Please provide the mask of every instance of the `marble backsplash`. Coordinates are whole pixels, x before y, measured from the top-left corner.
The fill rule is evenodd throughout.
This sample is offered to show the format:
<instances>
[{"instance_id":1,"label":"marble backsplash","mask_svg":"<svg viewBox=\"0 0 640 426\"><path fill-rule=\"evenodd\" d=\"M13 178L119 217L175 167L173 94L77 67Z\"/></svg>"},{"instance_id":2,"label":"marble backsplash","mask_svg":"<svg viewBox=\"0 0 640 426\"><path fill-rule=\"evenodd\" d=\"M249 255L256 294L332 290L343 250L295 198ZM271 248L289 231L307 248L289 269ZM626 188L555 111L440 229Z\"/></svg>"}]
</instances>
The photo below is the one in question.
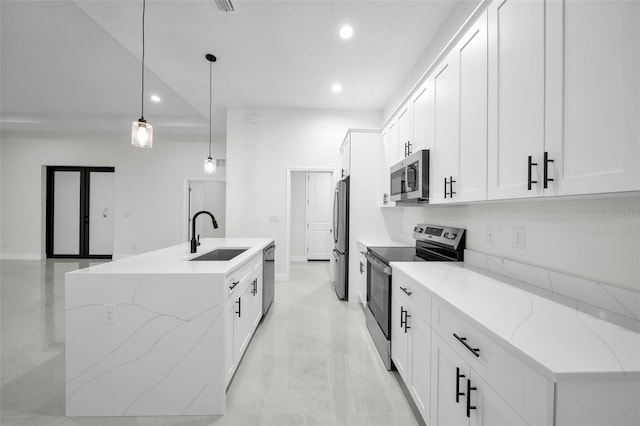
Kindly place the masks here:
<instances>
[{"instance_id":1,"label":"marble backsplash","mask_svg":"<svg viewBox=\"0 0 640 426\"><path fill-rule=\"evenodd\" d=\"M480 269L482 273L487 274L510 284L592 315L635 331L640 332L640 293L594 281L576 277L544 268L469 250L465 250L464 257L465 267Z\"/></svg>"}]
</instances>

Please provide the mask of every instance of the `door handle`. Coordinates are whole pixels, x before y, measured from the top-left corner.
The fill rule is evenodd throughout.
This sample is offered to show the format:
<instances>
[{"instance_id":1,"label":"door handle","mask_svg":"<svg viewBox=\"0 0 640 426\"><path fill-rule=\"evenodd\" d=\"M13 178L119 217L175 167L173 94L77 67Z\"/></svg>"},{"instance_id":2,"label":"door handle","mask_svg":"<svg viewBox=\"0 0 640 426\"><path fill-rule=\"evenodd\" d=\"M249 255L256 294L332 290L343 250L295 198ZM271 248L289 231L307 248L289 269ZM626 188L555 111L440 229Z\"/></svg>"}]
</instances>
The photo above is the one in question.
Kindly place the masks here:
<instances>
[{"instance_id":1,"label":"door handle","mask_svg":"<svg viewBox=\"0 0 640 426\"><path fill-rule=\"evenodd\" d=\"M456 403L459 403L459 398L460 396L464 396L465 394L464 392L460 392L460 378L465 378L465 375L460 373L460 368L456 366L456 395L455 400L456 398Z\"/></svg>"},{"instance_id":2,"label":"door handle","mask_svg":"<svg viewBox=\"0 0 640 426\"><path fill-rule=\"evenodd\" d=\"M477 390L477 388L471 386L471 382L470 379L467 379L467 393L466 398L467 396L466 411L466 415L469 419L470 417L470 411L473 410L477 409L477 407L472 405L471 404L470 395L471 397L470 392L473 391Z\"/></svg>"},{"instance_id":3,"label":"door handle","mask_svg":"<svg viewBox=\"0 0 640 426\"><path fill-rule=\"evenodd\" d=\"M554 162L554 160L548 158L548 152L546 151L544 152L543 161L543 186L546 190L548 187L548 182L553 181L554 181L554 179L548 177L548 163L553 162Z\"/></svg>"},{"instance_id":4,"label":"door handle","mask_svg":"<svg viewBox=\"0 0 640 426\"><path fill-rule=\"evenodd\" d=\"M537 166L537 163L532 162L532 156L528 156L528 173L527 184L528 190L532 190L532 184L536 183L537 185L537 180L532 180L532 166Z\"/></svg>"}]
</instances>

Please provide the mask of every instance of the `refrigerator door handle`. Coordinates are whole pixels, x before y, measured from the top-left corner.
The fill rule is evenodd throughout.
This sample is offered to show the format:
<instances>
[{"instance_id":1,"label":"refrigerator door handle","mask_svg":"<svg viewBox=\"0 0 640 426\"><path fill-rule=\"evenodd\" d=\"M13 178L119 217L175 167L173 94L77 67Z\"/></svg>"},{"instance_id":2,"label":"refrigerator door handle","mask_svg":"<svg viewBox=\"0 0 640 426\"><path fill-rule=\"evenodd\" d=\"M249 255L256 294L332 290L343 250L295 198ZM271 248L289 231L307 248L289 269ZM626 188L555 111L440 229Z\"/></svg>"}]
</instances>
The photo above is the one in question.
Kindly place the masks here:
<instances>
[{"instance_id":1,"label":"refrigerator door handle","mask_svg":"<svg viewBox=\"0 0 640 426\"><path fill-rule=\"evenodd\" d=\"M334 240L334 244L338 244L338 237L339 233L338 226L338 222L337 218L339 206L339 193L337 187L334 193L334 201L333 218Z\"/></svg>"}]
</instances>

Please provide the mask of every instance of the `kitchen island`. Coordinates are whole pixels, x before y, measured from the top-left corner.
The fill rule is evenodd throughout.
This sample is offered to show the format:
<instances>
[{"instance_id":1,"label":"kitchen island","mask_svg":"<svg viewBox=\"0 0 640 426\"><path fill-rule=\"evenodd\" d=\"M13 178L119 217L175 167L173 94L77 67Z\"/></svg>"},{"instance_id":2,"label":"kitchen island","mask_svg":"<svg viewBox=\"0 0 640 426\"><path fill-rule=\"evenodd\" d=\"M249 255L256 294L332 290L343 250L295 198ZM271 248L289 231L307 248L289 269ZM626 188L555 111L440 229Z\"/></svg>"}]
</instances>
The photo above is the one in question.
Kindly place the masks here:
<instances>
[{"instance_id":1,"label":"kitchen island","mask_svg":"<svg viewBox=\"0 0 640 426\"><path fill-rule=\"evenodd\" d=\"M67 273L65 281L66 357L66 416L214 415L224 414L226 389L262 315L262 251L274 240L265 238L203 239L197 253L191 253L187 243ZM194 261L190 260L219 248L244 248L248 249L229 261Z\"/></svg>"}]
</instances>

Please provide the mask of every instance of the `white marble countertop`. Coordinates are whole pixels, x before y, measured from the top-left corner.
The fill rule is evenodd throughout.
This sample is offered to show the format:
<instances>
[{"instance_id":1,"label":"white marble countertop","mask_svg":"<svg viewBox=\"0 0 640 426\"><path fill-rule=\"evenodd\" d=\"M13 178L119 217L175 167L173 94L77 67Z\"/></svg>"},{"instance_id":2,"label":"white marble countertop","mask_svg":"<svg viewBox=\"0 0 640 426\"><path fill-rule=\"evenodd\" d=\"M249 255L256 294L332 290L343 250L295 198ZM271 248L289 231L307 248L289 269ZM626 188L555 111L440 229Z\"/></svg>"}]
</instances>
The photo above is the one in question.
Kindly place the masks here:
<instances>
[{"instance_id":1,"label":"white marble countertop","mask_svg":"<svg viewBox=\"0 0 640 426\"><path fill-rule=\"evenodd\" d=\"M190 243L185 243L154 251L101 264L72 272L68 274L142 274L167 273L176 274L187 273L210 274L226 274L260 252L274 240L269 238L207 238L200 240L201 244L198 248L196 253L190 253ZM248 250L229 261L191 261L189 260L218 248L248 248Z\"/></svg>"},{"instance_id":2,"label":"white marble countertop","mask_svg":"<svg viewBox=\"0 0 640 426\"><path fill-rule=\"evenodd\" d=\"M484 275L459 263L443 262L392 262L391 266L405 273L424 286L434 294L512 346L512 352L554 381L578 380L584 375L602 374L606 376L626 374L640 379L640 334L614 324Z\"/></svg>"}]
</instances>

